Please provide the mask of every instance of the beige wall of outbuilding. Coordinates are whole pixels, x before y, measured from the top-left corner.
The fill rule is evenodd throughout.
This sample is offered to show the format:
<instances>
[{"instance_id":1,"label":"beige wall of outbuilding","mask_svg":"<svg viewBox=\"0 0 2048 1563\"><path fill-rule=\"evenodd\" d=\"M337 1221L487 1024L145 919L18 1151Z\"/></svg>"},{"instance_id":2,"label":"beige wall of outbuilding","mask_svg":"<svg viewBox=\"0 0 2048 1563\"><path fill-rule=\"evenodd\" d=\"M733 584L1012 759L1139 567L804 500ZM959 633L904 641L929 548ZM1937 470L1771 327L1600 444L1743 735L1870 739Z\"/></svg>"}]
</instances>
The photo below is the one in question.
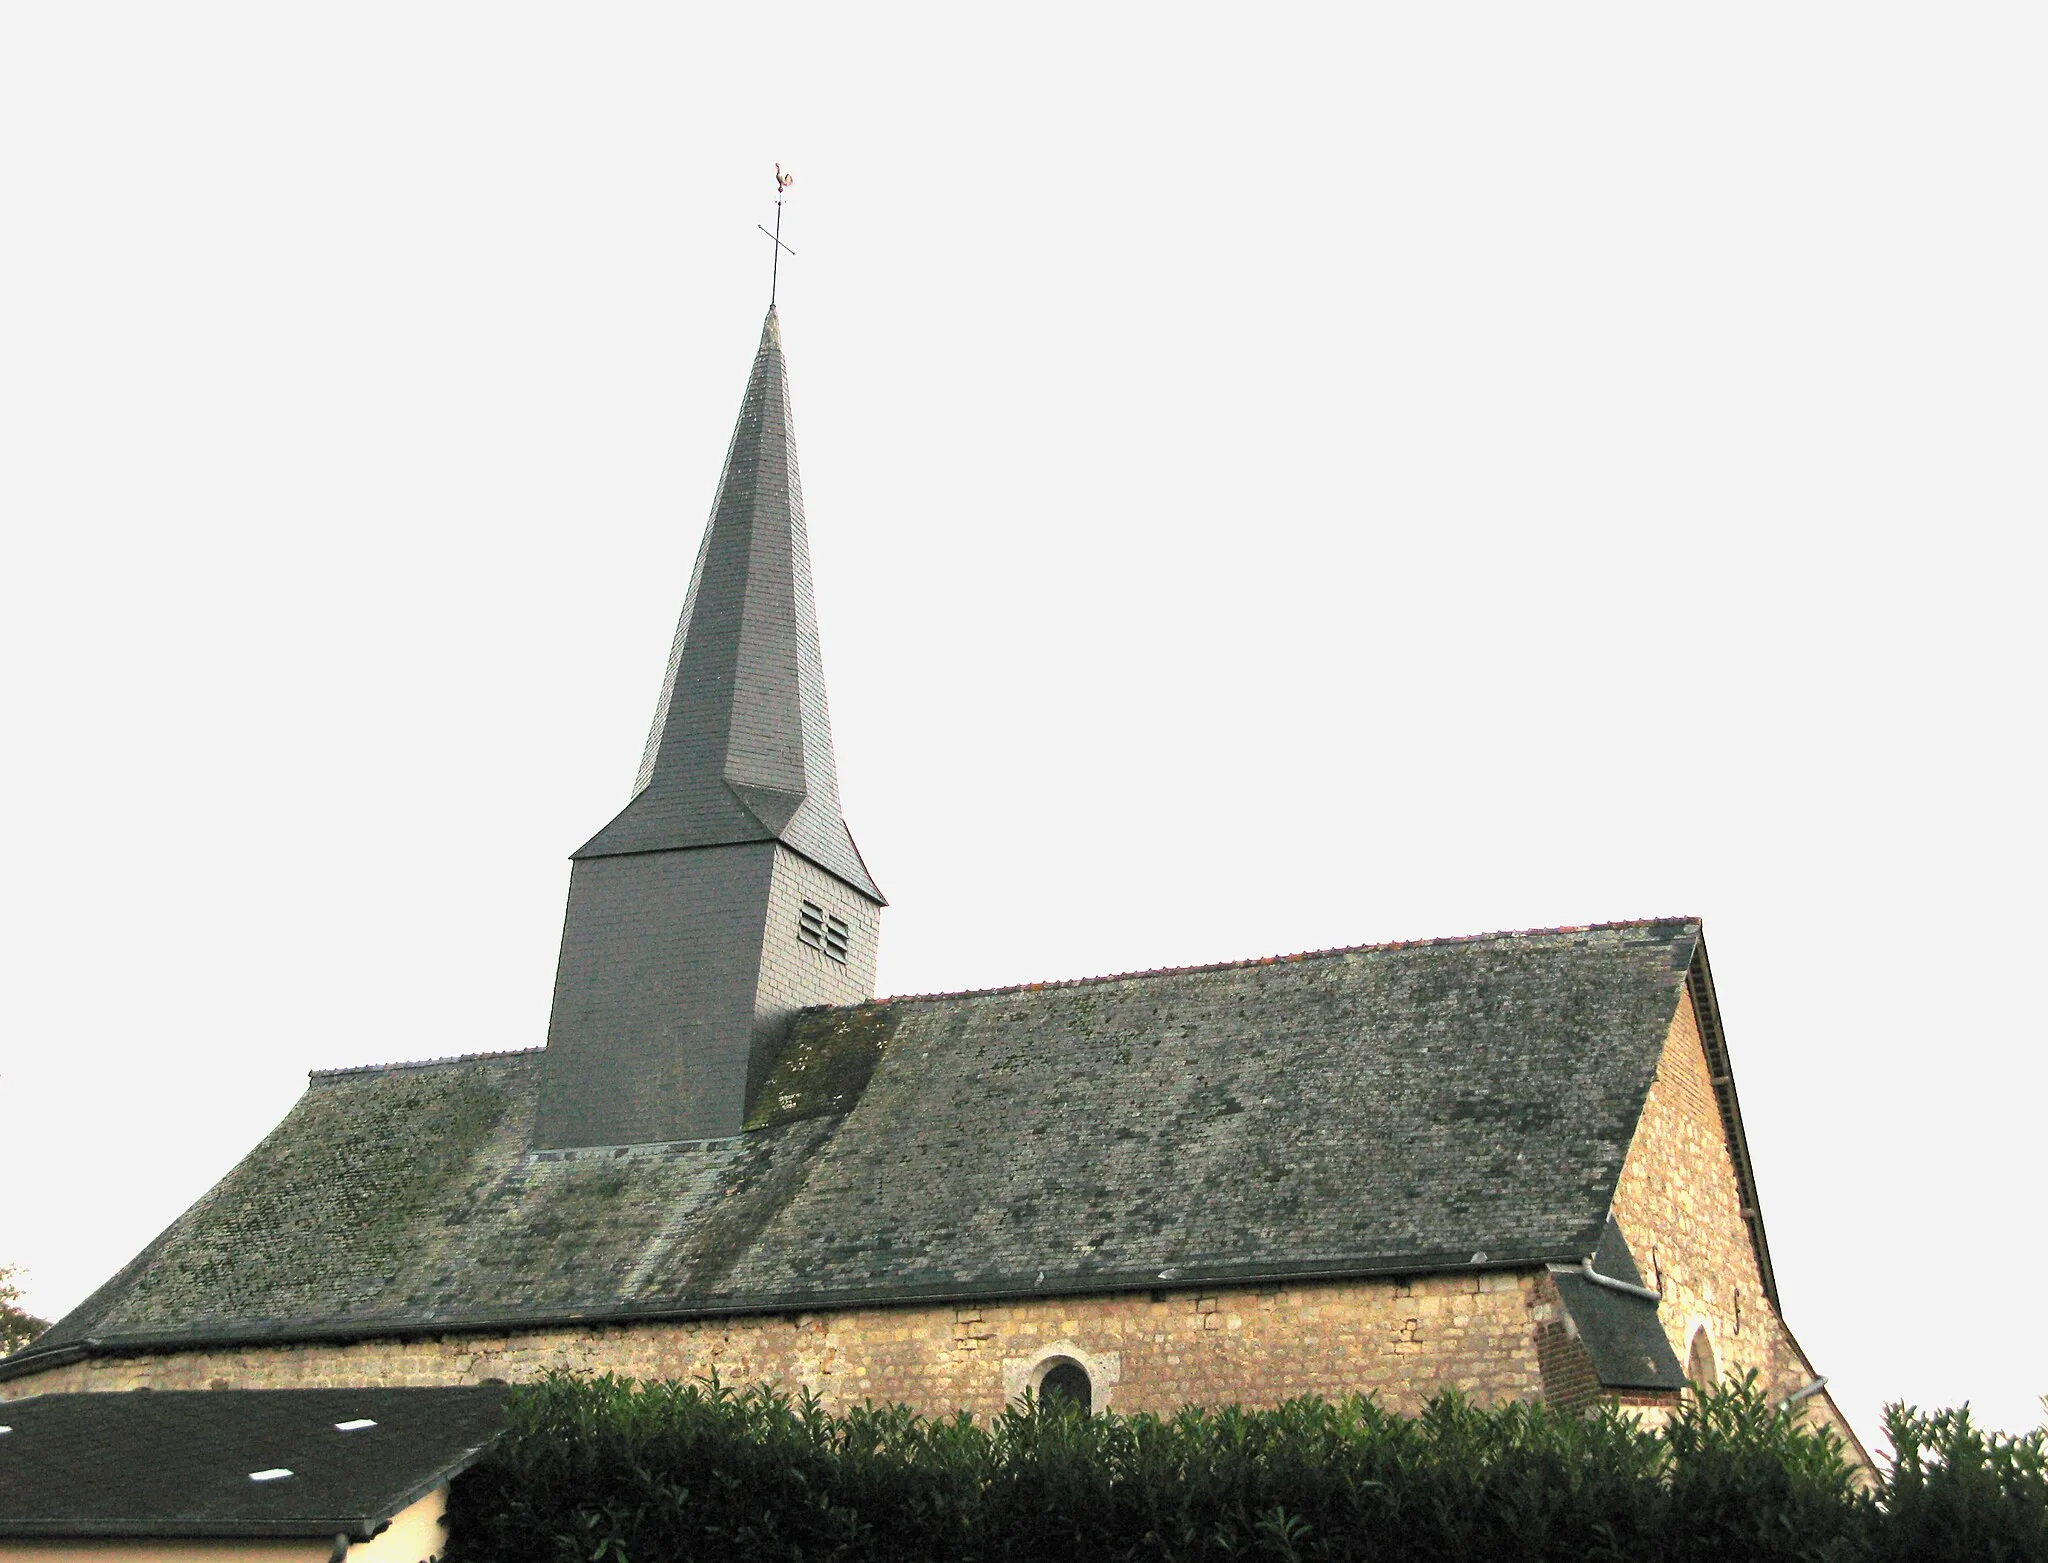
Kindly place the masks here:
<instances>
[{"instance_id":1,"label":"beige wall of outbuilding","mask_svg":"<svg viewBox=\"0 0 2048 1563\"><path fill-rule=\"evenodd\" d=\"M332 1537L285 1540L237 1538L0 1540L0 1563L328 1563L334 1554ZM346 1563L419 1563L439 1557L444 1548L447 1489L444 1483L402 1511L375 1538L350 1545Z\"/></svg>"},{"instance_id":2,"label":"beige wall of outbuilding","mask_svg":"<svg viewBox=\"0 0 2048 1563\"><path fill-rule=\"evenodd\" d=\"M78 1540L24 1540L0 1541L0 1563L327 1563L332 1542L309 1539L285 1541L241 1539L206 1540L112 1539L97 1538Z\"/></svg>"}]
</instances>

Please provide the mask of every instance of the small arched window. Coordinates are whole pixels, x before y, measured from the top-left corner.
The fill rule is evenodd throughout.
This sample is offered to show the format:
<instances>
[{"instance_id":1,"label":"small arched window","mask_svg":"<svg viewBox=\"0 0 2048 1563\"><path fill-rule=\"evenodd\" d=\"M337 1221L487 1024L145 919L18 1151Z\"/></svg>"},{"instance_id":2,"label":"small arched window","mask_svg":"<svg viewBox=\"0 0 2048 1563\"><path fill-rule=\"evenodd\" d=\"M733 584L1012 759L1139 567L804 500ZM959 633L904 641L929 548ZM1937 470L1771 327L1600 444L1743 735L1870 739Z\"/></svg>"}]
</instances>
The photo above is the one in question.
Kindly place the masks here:
<instances>
[{"instance_id":1,"label":"small arched window","mask_svg":"<svg viewBox=\"0 0 2048 1563\"><path fill-rule=\"evenodd\" d=\"M1713 1348L1706 1327L1702 1326L1695 1330L1691 1338L1686 1369L1687 1377L1696 1388L1711 1389L1718 1382L1718 1369Z\"/></svg>"},{"instance_id":2,"label":"small arched window","mask_svg":"<svg viewBox=\"0 0 2048 1563\"><path fill-rule=\"evenodd\" d=\"M1062 1358L1051 1365L1040 1380L1037 1393L1039 1404L1046 1409L1071 1407L1086 1416L1092 1409L1092 1388L1088 1373L1078 1363Z\"/></svg>"}]
</instances>

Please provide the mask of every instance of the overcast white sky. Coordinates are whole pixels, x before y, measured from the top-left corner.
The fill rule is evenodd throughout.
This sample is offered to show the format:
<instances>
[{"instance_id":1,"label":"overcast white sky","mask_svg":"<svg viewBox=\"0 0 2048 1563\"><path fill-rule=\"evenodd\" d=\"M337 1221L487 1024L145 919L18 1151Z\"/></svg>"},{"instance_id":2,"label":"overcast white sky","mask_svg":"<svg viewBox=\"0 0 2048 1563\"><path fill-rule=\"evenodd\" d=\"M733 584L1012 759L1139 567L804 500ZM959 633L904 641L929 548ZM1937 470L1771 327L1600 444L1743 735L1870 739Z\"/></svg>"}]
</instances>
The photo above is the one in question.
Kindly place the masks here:
<instances>
[{"instance_id":1,"label":"overcast white sky","mask_svg":"<svg viewBox=\"0 0 2048 1563\"><path fill-rule=\"evenodd\" d=\"M539 1044L571 851L624 802L765 303L771 162L794 169L783 304L847 814L886 892L883 992L957 988L1398 938L1688 912L1705 917L1789 1322L1867 1436L1883 1399L1973 1403L1995 1424L2033 1426L2047 1385L2040 728L2048 15L2031 5L778 8L407 4L0 5L0 637L6 894L0 900L0 1247L45 1313L68 1310L224 1172L291 1105L307 1068Z\"/></svg>"}]
</instances>

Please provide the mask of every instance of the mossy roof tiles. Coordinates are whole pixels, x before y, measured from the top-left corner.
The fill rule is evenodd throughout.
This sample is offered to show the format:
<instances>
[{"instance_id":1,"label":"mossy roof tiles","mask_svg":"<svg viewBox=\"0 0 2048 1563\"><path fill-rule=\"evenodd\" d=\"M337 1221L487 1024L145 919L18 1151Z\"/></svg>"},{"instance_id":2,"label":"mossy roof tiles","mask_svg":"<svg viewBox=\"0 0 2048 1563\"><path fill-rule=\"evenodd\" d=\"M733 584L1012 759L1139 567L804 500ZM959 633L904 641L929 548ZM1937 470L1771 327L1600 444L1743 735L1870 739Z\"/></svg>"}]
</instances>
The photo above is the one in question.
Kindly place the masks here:
<instances>
[{"instance_id":1,"label":"mossy roof tiles","mask_svg":"<svg viewBox=\"0 0 2048 1563\"><path fill-rule=\"evenodd\" d=\"M1593 1252L1699 938L1696 922L1674 920L1327 952L1307 957L806 1011L742 1136L700 1144L537 1159L528 1149L541 1061L538 1051L321 1074L274 1132L148 1249L33 1348L289 1338L1074 1291L1575 1260Z\"/></svg>"}]
</instances>

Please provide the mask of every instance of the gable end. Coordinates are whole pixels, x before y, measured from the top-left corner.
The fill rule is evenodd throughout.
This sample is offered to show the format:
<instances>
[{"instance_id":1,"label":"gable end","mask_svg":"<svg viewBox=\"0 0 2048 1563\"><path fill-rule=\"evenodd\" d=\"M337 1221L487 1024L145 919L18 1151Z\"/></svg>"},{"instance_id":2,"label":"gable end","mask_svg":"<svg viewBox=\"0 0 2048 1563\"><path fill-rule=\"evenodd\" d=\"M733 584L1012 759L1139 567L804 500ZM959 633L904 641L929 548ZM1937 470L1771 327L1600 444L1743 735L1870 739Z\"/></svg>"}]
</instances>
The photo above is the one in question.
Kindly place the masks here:
<instances>
[{"instance_id":1,"label":"gable end","mask_svg":"<svg viewBox=\"0 0 2048 1563\"><path fill-rule=\"evenodd\" d=\"M1756 1181L1745 1133L1703 938L1695 944L1685 990L1691 995L1696 1024L1706 1055L1712 1085L1735 1174L1744 1222L1748 1230L1764 1290L1774 1309L1781 1309L1758 1198Z\"/></svg>"}]
</instances>

